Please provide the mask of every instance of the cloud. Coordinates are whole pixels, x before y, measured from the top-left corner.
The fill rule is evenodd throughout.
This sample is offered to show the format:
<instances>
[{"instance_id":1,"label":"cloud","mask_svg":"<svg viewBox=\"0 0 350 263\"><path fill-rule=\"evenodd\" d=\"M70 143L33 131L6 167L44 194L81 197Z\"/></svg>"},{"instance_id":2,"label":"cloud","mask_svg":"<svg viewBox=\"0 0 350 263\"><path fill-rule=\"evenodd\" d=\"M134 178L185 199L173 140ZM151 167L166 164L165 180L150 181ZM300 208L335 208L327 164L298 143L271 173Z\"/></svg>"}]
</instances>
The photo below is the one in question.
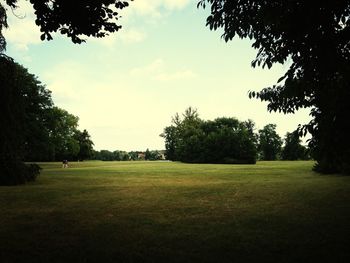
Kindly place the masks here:
<instances>
[{"instance_id":1,"label":"cloud","mask_svg":"<svg viewBox=\"0 0 350 263\"><path fill-rule=\"evenodd\" d=\"M119 38L125 43L135 43L140 42L144 40L146 36L146 34L138 30L134 29L131 29L127 30L123 31L125 32L120 32Z\"/></svg>"},{"instance_id":2,"label":"cloud","mask_svg":"<svg viewBox=\"0 0 350 263\"><path fill-rule=\"evenodd\" d=\"M151 74L153 74L162 71L164 68L164 61L161 59L157 59L147 65L142 67L138 67L131 70L130 73L131 76L148 76Z\"/></svg>"},{"instance_id":3,"label":"cloud","mask_svg":"<svg viewBox=\"0 0 350 263\"><path fill-rule=\"evenodd\" d=\"M52 89L54 100L56 105L67 110L72 114L79 116L79 129L87 129L91 135L97 149L105 149L114 150L118 149L127 150L144 150L148 147L155 145L160 145L155 148L163 149L163 139L158 136L161 133L164 126L159 120L159 114L162 108L156 100L154 95L145 90L139 90L133 87L133 85L123 80L118 80L118 85L115 84L115 80L111 81L112 76L100 75L99 80L94 80L93 74L89 74L89 70L85 68L77 68L77 64L67 61L65 63L54 68L46 77L49 81L48 88ZM77 76L71 73L72 71L76 72ZM158 119L153 117L158 115Z\"/></svg>"},{"instance_id":4,"label":"cloud","mask_svg":"<svg viewBox=\"0 0 350 263\"><path fill-rule=\"evenodd\" d=\"M8 44L12 46L15 50L20 51L27 51L29 46L42 43L40 39L41 32L39 27L35 23L36 16L35 16L33 8L29 1L19 0L17 4L18 8L12 10L9 8L7 13L8 15L8 20L9 28L4 30L4 34ZM128 28L123 25L123 29L118 32L103 38L99 39L93 38L89 38L89 41L92 41L100 43L105 46L109 46L110 47L114 46L117 42L121 42L125 44L137 43L142 41L146 38L146 34L142 31L138 29L134 28Z\"/></svg>"},{"instance_id":5,"label":"cloud","mask_svg":"<svg viewBox=\"0 0 350 263\"><path fill-rule=\"evenodd\" d=\"M88 42L92 41L92 42L100 44L107 47L112 47L116 45L117 43L130 44L138 43L143 41L146 37L146 33L134 28L127 29L123 27L121 30L115 33L109 35L103 38L94 38L92 37L88 39Z\"/></svg>"},{"instance_id":6,"label":"cloud","mask_svg":"<svg viewBox=\"0 0 350 263\"><path fill-rule=\"evenodd\" d=\"M163 17L163 11L168 11L179 10L184 8L192 1L190 0L138 0L131 2L129 7L125 9L123 13L125 16L134 15L134 14L139 15L145 15L150 16L153 18L159 18Z\"/></svg>"},{"instance_id":7,"label":"cloud","mask_svg":"<svg viewBox=\"0 0 350 263\"><path fill-rule=\"evenodd\" d=\"M79 87L86 86L92 80L88 78L89 74L83 70L81 66L78 62L70 61L66 60L55 66L49 69L50 70L43 74L44 83L47 83L47 88L52 91L52 96L55 102L66 104L68 104L73 101L79 101Z\"/></svg>"},{"instance_id":8,"label":"cloud","mask_svg":"<svg viewBox=\"0 0 350 263\"><path fill-rule=\"evenodd\" d=\"M188 69L184 69L176 70L172 72L168 70L167 71L167 67L165 63L162 59L157 59L145 66L132 69L129 73L132 77L145 77L153 80L160 81L172 81L177 80L188 79L193 78L197 76L192 70Z\"/></svg>"},{"instance_id":9,"label":"cloud","mask_svg":"<svg viewBox=\"0 0 350 263\"><path fill-rule=\"evenodd\" d=\"M155 76L154 78L155 80L166 81L170 81L182 79L187 79L191 78L196 77L196 74L190 70L181 70L183 71L179 71L172 73L161 73Z\"/></svg>"},{"instance_id":10,"label":"cloud","mask_svg":"<svg viewBox=\"0 0 350 263\"><path fill-rule=\"evenodd\" d=\"M106 46L112 47L119 41L125 44L136 43L143 41L146 37L146 34L138 29L134 28L126 29L128 17L136 15L139 16L147 16L152 18L149 21L163 17L167 11L179 10L187 6L192 1L188 0L138 0L130 3L129 7L123 10L118 10L123 16L121 22L123 25L123 29L115 34L112 34L104 38L93 40ZM19 0L17 4L18 7L11 12L11 8L7 11L8 15L9 29L4 30L4 34L9 44L13 46L16 50L23 51L27 51L29 45L39 44L42 43L39 36L41 35L39 27L35 23L35 16L33 8L29 1Z\"/></svg>"},{"instance_id":11,"label":"cloud","mask_svg":"<svg viewBox=\"0 0 350 263\"><path fill-rule=\"evenodd\" d=\"M5 30L4 34L8 44L12 45L15 49L20 51L24 51L28 50L28 46L33 44L37 44L41 43L40 36L40 32L39 28L35 25L35 18L34 11L29 1L18 1L18 8L13 10L9 9L7 12L8 18L9 29Z\"/></svg>"},{"instance_id":12,"label":"cloud","mask_svg":"<svg viewBox=\"0 0 350 263\"><path fill-rule=\"evenodd\" d=\"M165 6L169 9L180 9L184 8L187 4L191 2L190 0L166 0L162 2L165 2Z\"/></svg>"}]
</instances>

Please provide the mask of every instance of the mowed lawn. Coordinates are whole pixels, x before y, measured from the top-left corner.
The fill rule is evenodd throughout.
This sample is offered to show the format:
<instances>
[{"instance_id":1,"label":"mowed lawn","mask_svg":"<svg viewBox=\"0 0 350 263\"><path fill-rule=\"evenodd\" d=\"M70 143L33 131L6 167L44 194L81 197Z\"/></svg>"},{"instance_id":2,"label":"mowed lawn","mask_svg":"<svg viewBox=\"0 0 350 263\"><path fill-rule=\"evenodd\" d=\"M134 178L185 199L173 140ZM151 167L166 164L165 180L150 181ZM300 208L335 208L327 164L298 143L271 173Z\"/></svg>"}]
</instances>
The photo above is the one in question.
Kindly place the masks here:
<instances>
[{"instance_id":1,"label":"mowed lawn","mask_svg":"<svg viewBox=\"0 0 350 263\"><path fill-rule=\"evenodd\" d=\"M62 169L60 163L41 163L44 169L36 182L22 186L0 187L0 262L214 262L327 262L350 262L350 177L338 175L329 176L317 174L311 171L314 162L297 161L293 162L259 162L255 165L234 165L188 164L165 162L94 162L70 163L69 169Z\"/></svg>"}]
</instances>

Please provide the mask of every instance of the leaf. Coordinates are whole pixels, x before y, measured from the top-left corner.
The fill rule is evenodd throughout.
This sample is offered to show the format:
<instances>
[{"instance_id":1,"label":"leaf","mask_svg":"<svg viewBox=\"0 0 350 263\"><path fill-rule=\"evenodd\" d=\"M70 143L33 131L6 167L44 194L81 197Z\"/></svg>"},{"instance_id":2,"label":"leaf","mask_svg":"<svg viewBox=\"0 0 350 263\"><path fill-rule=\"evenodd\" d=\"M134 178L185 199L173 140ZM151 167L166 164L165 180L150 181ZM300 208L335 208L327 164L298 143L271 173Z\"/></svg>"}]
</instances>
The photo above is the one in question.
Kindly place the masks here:
<instances>
[{"instance_id":1,"label":"leaf","mask_svg":"<svg viewBox=\"0 0 350 263\"><path fill-rule=\"evenodd\" d=\"M288 75L286 75L282 76L282 77L278 79L277 83L279 83L284 80L287 76Z\"/></svg>"},{"instance_id":2,"label":"leaf","mask_svg":"<svg viewBox=\"0 0 350 263\"><path fill-rule=\"evenodd\" d=\"M67 34L68 33L68 29L67 28L63 28L60 30L61 34Z\"/></svg>"}]
</instances>

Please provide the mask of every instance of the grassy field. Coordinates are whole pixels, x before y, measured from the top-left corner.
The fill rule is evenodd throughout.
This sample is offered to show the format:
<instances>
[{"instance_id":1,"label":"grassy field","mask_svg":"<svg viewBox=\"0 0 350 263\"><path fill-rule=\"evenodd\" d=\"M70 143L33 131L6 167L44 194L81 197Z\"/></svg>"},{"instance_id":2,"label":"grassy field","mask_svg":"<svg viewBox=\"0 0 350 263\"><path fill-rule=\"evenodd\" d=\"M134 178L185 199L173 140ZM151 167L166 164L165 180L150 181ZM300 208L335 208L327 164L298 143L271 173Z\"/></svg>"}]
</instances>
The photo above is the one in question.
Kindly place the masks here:
<instances>
[{"instance_id":1,"label":"grassy field","mask_svg":"<svg viewBox=\"0 0 350 263\"><path fill-rule=\"evenodd\" d=\"M350 262L350 177L319 175L311 172L312 162L260 162L256 165L205 165L164 162L97 162L71 163L69 169L62 169L60 163L44 163L41 175L35 183L13 187L0 187L0 262L213 262L317 262Z\"/></svg>"}]
</instances>

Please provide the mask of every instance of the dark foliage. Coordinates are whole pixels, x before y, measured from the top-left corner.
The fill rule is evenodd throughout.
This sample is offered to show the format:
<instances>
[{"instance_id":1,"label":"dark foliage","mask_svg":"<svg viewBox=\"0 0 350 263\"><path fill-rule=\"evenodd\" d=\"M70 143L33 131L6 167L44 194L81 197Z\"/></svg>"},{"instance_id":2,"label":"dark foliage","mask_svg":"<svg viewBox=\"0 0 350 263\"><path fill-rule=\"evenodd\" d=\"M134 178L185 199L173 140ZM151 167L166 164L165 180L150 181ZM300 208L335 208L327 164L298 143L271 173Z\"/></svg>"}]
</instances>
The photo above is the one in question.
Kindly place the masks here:
<instances>
[{"instance_id":1,"label":"dark foliage","mask_svg":"<svg viewBox=\"0 0 350 263\"><path fill-rule=\"evenodd\" d=\"M267 124L269 125L265 125L263 129L259 130L259 143L258 147L260 155L261 160L276 160L281 152L282 140L276 131L276 125L274 124Z\"/></svg>"},{"instance_id":2,"label":"dark foliage","mask_svg":"<svg viewBox=\"0 0 350 263\"><path fill-rule=\"evenodd\" d=\"M14 185L23 184L27 182L35 181L35 180L40 173L41 169L39 165L35 164L25 164L22 160L16 159L7 159L1 158L0 163L0 185Z\"/></svg>"},{"instance_id":3,"label":"dark foliage","mask_svg":"<svg viewBox=\"0 0 350 263\"><path fill-rule=\"evenodd\" d=\"M23 128L24 138L23 148L24 152L24 159L27 161L45 161L49 160L51 147L48 128L47 130L47 118L48 112L52 108L53 104L50 91L39 81L35 75L29 73L27 69L16 63L14 63L17 73L17 79L19 86L20 94L24 109L24 119L22 124Z\"/></svg>"},{"instance_id":4,"label":"dark foliage","mask_svg":"<svg viewBox=\"0 0 350 263\"><path fill-rule=\"evenodd\" d=\"M309 154L308 150L305 146L301 145L301 142L300 137L297 131L295 131L291 133L287 133L284 140L285 144L281 153L281 158L284 160L305 160L309 159Z\"/></svg>"},{"instance_id":5,"label":"dark foliage","mask_svg":"<svg viewBox=\"0 0 350 263\"><path fill-rule=\"evenodd\" d=\"M6 41L2 33L2 31L3 29L8 27L7 21L7 17L5 8L0 4L0 54L5 50L6 46Z\"/></svg>"},{"instance_id":6,"label":"dark foliage","mask_svg":"<svg viewBox=\"0 0 350 263\"><path fill-rule=\"evenodd\" d=\"M93 147L94 143L92 142L91 137L88 132L88 131L84 129L83 132L76 130L74 135L73 136L74 139L78 142L79 146L79 151L76 156L78 160L85 160L91 158L93 154Z\"/></svg>"},{"instance_id":7,"label":"dark foliage","mask_svg":"<svg viewBox=\"0 0 350 263\"><path fill-rule=\"evenodd\" d=\"M111 152L113 151L104 150L100 150L102 151L93 151L93 154L92 159L96 160L109 161L124 161L129 160L129 155L127 152L123 151L118 151L118 150Z\"/></svg>"},{"instance_id":8,"label":"dark foliage","mask_svg":"<svg viewBox=\"0 0 350 263\"><path fill-rule=\"evenodd\" d=\"M157 160L161 160L162 158L162 156L160 152L156 150L152 150L146 149L144 159L145 157L145 160L153 161Z\"/></svg>"},{"instance_id":9,"label":"dark foliage","mask_svg":"<svg viewBox=\"0 0 350 263\"><path fill-rule=\"evenodd\" d=\"M166 155L167 159L175 161L179 161L193 163L247 163L252 164L256 162L256 137L252 130L255 125L251 122L240 122L234 118L218 118L213 121L204 121L199 118L197 111L192 108L188 108L183 115L182 120L177 113L173 119L173 125L166 127L161 135L165 139Z\"/></svg>"},{"instance_id":10,"label":"dark foliage","mask_svg":"<svg viewBox=\"0 0 350 263\"><path fill-rule=\"evenodd\" d=\"M316 170L326 173L332 173L337 172L350 173L350 142L347 131L350 126L350 106L349 102L350 94L350 1L346 0L330 1L313 1L303 0L289 1L279 0L265 1L249 0L245 1L233 0L201 0L198 5L203 7L208 2L211 7L211 14L207 20L207 24L211 29L224 28L223 38L228 41L237 35L241 38L249 38L254 40L253 47L259 50L255 59L252 63L253 66L271 67L275 63L283 63L289 60L291 65L287 73L278 80L278 84L272 87L265 88L259 92L250 92L250 97L255 97L268 102L268 110L289 113L293 113L300 108L311 108L311 115L313 119L309 124L299 127L299 133L303 135L308 132L312 135L309 145L317 162Z\"/></svg>"},{"instance_id":11,"label":"dark foliage","mask_svg":"<svg viewBox=\"0 0 350 263\"><path fill-rule=\"evenodd\" d=\"M24 122L26 118L25 105L25 101L22 95L21 88L23 84L22 73L12 59L2 55L0 58L0 81L1 85L0 92L0 125L0 185L14 185L24 183L28 181L33 181L39 173L40 169L37 165L27 165L23 162L24 156L24 146L26 134L26 130Z\"/></svg>"},{"instance_id":12,"label":"dark foliage","mask_svg":"<svg viewBox=\"0 0 350 263\"><path fill-rule=\"evenodd\" d=\"M66 159L75 160L83 160L91 157L93 144L87 131L80 132L77 128L79 118L62 109L55 107L51 98L51 93L34 75L29 73L24 67L14 62L11 58L1 55L0 58L0 81L1 85L0 94L0 113L1 111L0 128L0 169L1 175L0 184L17 184L34 180L39 173L40 169L35 165L26 165L23 161L50 161Z\"/></svg>"},{"instance_id":13,"label":"dark foliage","mask_svg":"<svg viewBox=\"0 0 350 263\"><path fill-rule=\"evenodd\" d=\"M91 155L92 143L87 132L82 138L81 134L70 133L68 137L57 135L55 121L51 116L60 111L50 107L52 103L49 91L45 89L36 78L3 54L6 47L6 43L3 33L3 29L8 27L7 20L7 8L16 9L17 0L6 0L0 4L0 55L1 111L0 156L0 184L20 184L34 179L40 170L34 164L28 167L23 163L23 159L32 160L51 160L67 156L72 157L78 155L78 159L86 158ZM36 15L36 23L40 28L42 40L52 40L52 32L58 32L68 37L75 43L83 42L82 36L103 37L118 30L122 27L116 23L120 16L116 10L120 10L129 5L128 1L106 0L77 0L73 1L61 0L52 1L48 0L30 0ZM71 116L66 114L68 120L72 120ZM69 132L73 124L67 127Z\"/></svg>"},{"instance_id":14,"label":"dark foliage","mask_svg":"<svg viewBox=\"0 0 350 263\"><path fill-rule=\"evenodd\" d=\"M120 17L118 11L128 6L131 0L117 1L119 0L76 0L72 1L66 0L58 0L54 1L50 0L30 0L31 5L32 4L35 11L36 18L35 23L39 26L42 33L41 40L52 40L52 33L58 32L70 38L73 43L80 43L85 41L81 36L103 37L111 33L118 31L121 27L117 23ZM0 19L4 19L6 22L6 11L0 4ZM12 8L16 8L17 0L6 0L7 5ZM5 47L5 43L1 46ZM0 41L4 40L2 37Z\"/></svg>"}]
</instances>

